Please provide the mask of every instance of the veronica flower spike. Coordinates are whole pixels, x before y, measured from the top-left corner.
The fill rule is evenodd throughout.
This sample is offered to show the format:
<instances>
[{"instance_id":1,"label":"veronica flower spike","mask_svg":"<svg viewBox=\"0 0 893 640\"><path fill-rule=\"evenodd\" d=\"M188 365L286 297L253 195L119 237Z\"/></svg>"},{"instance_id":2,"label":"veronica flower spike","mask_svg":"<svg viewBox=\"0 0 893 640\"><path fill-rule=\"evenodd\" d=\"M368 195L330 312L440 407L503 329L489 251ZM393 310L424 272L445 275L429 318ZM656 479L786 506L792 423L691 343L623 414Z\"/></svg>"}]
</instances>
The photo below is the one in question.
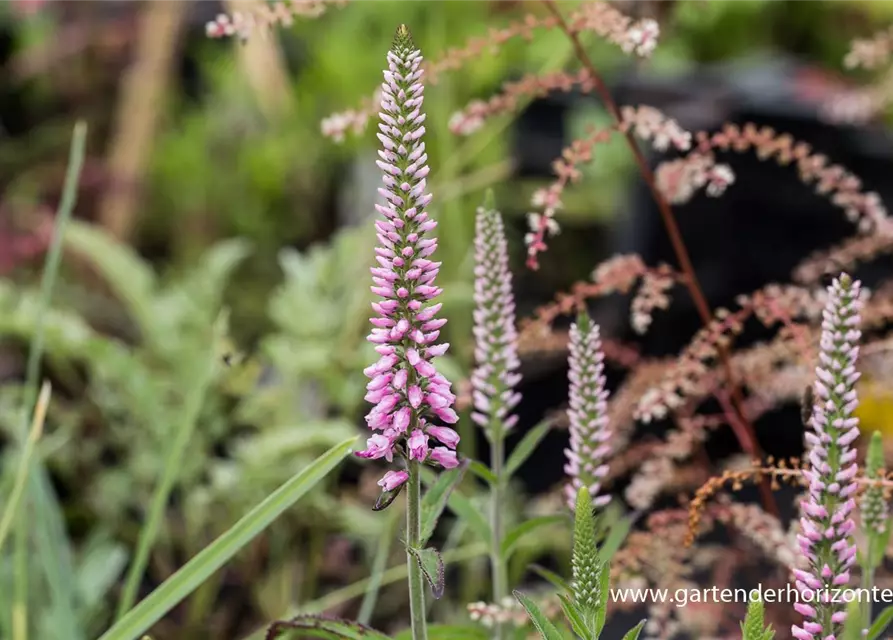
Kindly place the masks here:
<instances>
[{"instance_id":1,"label":"veronica flower spike","mask_svg":"<svg viewBox=\"0 0 893 640\"><path fill-rule=\"evenodd\" d=\"M517 371L520 366L517 350L518 335L515 325L515 304L512 288L512 275L509 268L507 244L502 216L494 207L492 193L488 193L487 202L477 210L475 242L474 307L475 367L471 378L475 411L471 418L485 430L492 441L500 437L517 423L517 416L511 413L520 400L520 394L514 390L522 377Z\"/></svg>"},{"instance_id":2,"label":"veronica flower spike","mask_svg":"<svg viewBox=\"0 0 893 640\"><path fill-rule=\"evenodd\" d=\"M812 432L807 432L808 468L803 472L808 484L808 498L803 502L798 539L801 551L808 561L809 569L794 571L796 586L803 596L793 607L805 617L802 626L792 625L792 636L798 640L825 640L839 638L847 615L846 603L830 596L850 583L850 570L856 560L856 547L853 534L855 527L852 517L855 507L857 452L853 445L859 434L858 421L852 414L858 403L854 386L859 377L856 367L860 330L861 286L845 274L841 274L828 289L828 299L823 314L820 359L813 388L814 404L811 419Z\"/></svg>"},{"instance_id":3,"label":"veronica flower spike","mask_svg":"<svg viewBox=\"0 0 893 640\"><path fill-rule=\"evenodd\" d=\"M378 167L382 170L383 187L378 190L384 203L375 205L380 217L375 223L379 245L375 250L377 266L372 269L372 292L381 298L373 304L372 331L368 338L381 358L363 371L370 378L365 399L374 405L366 417L367 426L374 431L360 457L393 461L396 455L405 461L406 470L390 471L378 482L385 492L393 492L407 486L406 537L412 631L414 640L427 638L423 575L415 555L421 543L421 492L420 465L425 463L446 468L459 466L455 450L460 436L448 425L458 422L450 383L436 369L432 361L446 352L449 345L436 343L445 320L436 318L442 304L434 302L442 291L434 284L441 263L430 260L438 245L432 234L438 224L425 212L433 197L426 192L428 169L425 147L421 56L407 28L401 24L387 57L381 100Z\"/></svg>"},{"instance_id":4,"label":"veronica flower spike","mask_svg":"<svg viewBox=\"0 0 893 640\"><path fill-rule=\"evenodd\" d=\"M451 385L435 368L433 360L447 351L448 345L436 343L445 320L436 317L442 305L433 303L442 290L434 285L440 264L430 259L438 244L431 234L438 225L425 211L433 196L426 192L426 177L429 172L425 150L421 54L414 44L407 28L401 27L387 56L388 64L384 77L378 138L382 146L377 164L382 171L383 188L378 189L385 201L375 207L381 216L375 223L379 245L375 250L378 266L373 268L373 292L382 298L371 306L378 315L370 320L373 328L369 338L381 358L363 372L371 379L365 399L374 405L366 417L367 426L376 432L368 440L366 449L356 454L365 458L383 458L391 462L396 453L408 460L451 468L458 465L455 449L459 436L447 425L458 422ZM390 475L379 484L394 490L401 476Z\"/></svg>"},{"instance_id":5,"label":"veronica flower spike","mask_svg":"<svg viewBox=\"0 0 893 640\"><path fill-rule=\"evenodd\" d=\"M605 506L610 500L610 495L599 495L601 483L608 470L606 460L611 451L607 409L608 392L605 387L604 365L599 326L593 323L586 312L582 312L575 323L571 325L569 349L569 416L570 446L565 452L567 461L564 469L570 479L565 488L568 505L573 510L579 489L586 486L595 507Z\"/></svg>"}]
</instances>

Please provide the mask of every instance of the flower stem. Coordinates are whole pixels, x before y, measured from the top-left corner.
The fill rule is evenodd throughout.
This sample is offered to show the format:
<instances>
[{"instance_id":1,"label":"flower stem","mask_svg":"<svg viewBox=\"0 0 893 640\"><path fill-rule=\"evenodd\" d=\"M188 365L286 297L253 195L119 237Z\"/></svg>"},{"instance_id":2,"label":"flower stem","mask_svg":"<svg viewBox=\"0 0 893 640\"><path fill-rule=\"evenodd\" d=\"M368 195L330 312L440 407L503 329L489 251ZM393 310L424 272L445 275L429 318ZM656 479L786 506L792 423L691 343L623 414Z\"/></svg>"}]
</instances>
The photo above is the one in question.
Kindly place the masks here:
<instances>
[{"instance_id":1,"label":"flower stem","mask_svg":"<svg viewBox=\"0 0 893 640\"><path fill-rule=\"evenodd\" d=\"M420 543L421 515L421 482L419 462L415 460L410 460L408 466L409 476L406 489L407 499L406 537L411 619L412 636L413 640L427 640L426 612L425 603L425 585L421 567L412 550L417 549Z\"/></svg>"},{"instance_id":2,"label":"flower stem","mask_svg":"<svg viewBox=\"0 0 893 640\"><path fill-rule=\"evenodd\" d=\"M870 544L866 552L868 556L862 578L862 588L870 591L874 583L875 568L873 564L872 551ZM872 604L870 598L862 605L862 628L867 629L871 627L872 617Z\"/></svg>"},{"instance_id":3,"label":"flower stem","mask_svg":"<svg viewBox=\"0 0 893 640\"><path fill-rule=\"evenodd\" d=\"M495 605L500 606L507 595L507 577L506 567L501 554L501 546L503 535L503 494L504 484L502 473L504 458L504 435L501 428L497 428L490 431L493 435L491 445L491 471L496 478L491 488L490 522L492 535L491 540L490 560L491 564L492 598ZM504 636L503 624L497 621L494 627L494 640L502 640Z\"/></svg>"}]
</instances>

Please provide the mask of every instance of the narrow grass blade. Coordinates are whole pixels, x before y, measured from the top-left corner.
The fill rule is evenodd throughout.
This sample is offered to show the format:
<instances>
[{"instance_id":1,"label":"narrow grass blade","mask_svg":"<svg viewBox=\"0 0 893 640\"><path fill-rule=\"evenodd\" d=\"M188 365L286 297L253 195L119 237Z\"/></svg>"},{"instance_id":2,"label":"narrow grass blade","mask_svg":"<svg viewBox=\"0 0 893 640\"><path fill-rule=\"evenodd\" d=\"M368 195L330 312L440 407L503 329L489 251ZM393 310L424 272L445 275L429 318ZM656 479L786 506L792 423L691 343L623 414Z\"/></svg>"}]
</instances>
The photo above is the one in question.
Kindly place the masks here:
<instances>
[{"instance_id":1,"label":"narrow grass blade","mask_svg":"<svg viewBox=\"0 0 893 640\"><path fill-rule=\"evenodd\" d=\"M360 624L369 625L377 602L383 575L387 568L387 564L393 543L396 538L398 523L402 520L403 510L393 509L388 514L383 533L379 539L369 579L369 585L364 596L357 619Z\"/></svg>"},{"instance_id":2,"label":"narrow grass blade","mask_svg":"<svg viewBox=\"0 0 893 640\"><path fill-rule=\"evenodd\" d=\"M279 488L191 560L130 611L98 640L131 640L137 638L190 594L209 577L249 543L278 517L308 492L340 463L350 452L357 439L352 438L332 448Z\"/></svg>"},{"instance_id":3,"label":"narrow grass blade","mask_svg":"<svg viewBox=\"0 0 893 640\"><path fill-rule=\"evenodd\" d=\"M85 156L87 125L79 121L74 128L61 200L55 217L54 228L42 275L37 320L30 344L20 424L22 443L27 439L31 412L34 407L38 392L39 366L43 355L45 336L44 320L49 309L61 261L63 240L77 200L77 189ZM25 518L14 519L15 530L13 564L14 582L12 600L13 622L13 640L26 640L28 636L29 547L29 527ZM70 577L71 567L66 556L67 549L60 548L68 540L57 538L53 549L48 550L54 555L45 565L48 569L46 579L52 591L51 596L58 608L60 623L75 640L83 636L74 613L73 594ZM48 510L60 511L53 494L44 495L41 491L41 484L45 471L39 461L29 459L26 465L26 483L25 504L32 504L38 520L49 521L54 515Z\"/></svg>"},{"instance_id":4,"label":"narrow grass blade","mask_svg":"<svg viewBox=\"0 0 893 640\"><path fill-rule=\"evenodd\" d=\"M31 428L23 450L21 456L13 487L0 520L0 552L4 542L17 511L19 502L25 489L30 461L39 438L42 432L51 393L51 388L49 382L44 382L33 416Z\"/></svg>"}]
</instances>

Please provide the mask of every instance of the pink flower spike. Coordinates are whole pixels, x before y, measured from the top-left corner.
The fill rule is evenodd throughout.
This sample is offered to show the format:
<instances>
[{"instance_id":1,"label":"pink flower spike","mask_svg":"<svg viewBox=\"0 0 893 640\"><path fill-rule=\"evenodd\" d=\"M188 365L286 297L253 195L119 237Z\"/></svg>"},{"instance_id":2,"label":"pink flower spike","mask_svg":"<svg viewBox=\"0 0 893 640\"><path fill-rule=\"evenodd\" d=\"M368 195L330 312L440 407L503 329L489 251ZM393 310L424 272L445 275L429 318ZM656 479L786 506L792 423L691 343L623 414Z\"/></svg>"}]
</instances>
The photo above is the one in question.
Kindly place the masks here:
<instances>
[{"instance_id":1,"label":"pink flower spike","mask_svg":"<svg viewBox=\"0 0 893 640\"><path fill-rule=\"evenodd\" d=\"M518 337L515 325L515 302L512 289L512 277L509 268L507 244L502 217L493 204L492 194L488 194L486 203L478 209L476 219L475 252L474 310L475 366L471 379L478 416L487 418L481 424L494 436L507 431L514 422L512 412L521 398L513 389L521 379L517 371L520 366L517 350Z\"/></svg>"},{"instance_id":2,"label":"pink flower spike","mask_svg":"<svg viewBox=\"0 0 893 640\"><path fill-rule=\"evenodd\" d=\"M828 287L828 298L823 314L820 357L813 389L814 404L809 422L812 430L807 439L809 467L803 473L809 484L808 499L802 506L799 541L801 553L810 569L794 574L807 588L829 594L851 582L849 568L856 557L856 546L852 533L856 526L851 516L855 505L851 496L856 490L853 445L859 430L851 426L852 414L858 403L854 386L858 376L854 376L860 330L850 328L860 326L861 284L843 273ZM817 599L808 606L794 606L804 618L802 628L793 627L794 638L811 638L818 633L824 638L842 637L847 605L837 599Z\"/></svg>"},{"instance_id":3,"label":"pink flower spike","mask_svg":"<svg viewBox=\"0 0 893 640\"><path fill-rule=\"evenodd\" d=\"M566 490L569 507L573 510L578 489L586 486L595 504L605 504L607 496L599 496L606 454L610 452L610 446L599 446L610 439L607 415L607 393L605 386L604 365L599 326L593 323L584 311L570 328L569 363L569 376L570 383L568 416L570 424L570 446L565 452L569 463L566 469L570 477Z\"/></svg>"},{"instance_id":4,"label":"pink flower spike","mask_svg":"<svg viewBox=\"0 0 893 640\"><path fill-rule=\"evenodd\" d=\"M427 189L428 168L424 142L423 83L422 57L405 28L401 27L388 54L381 87L379 139L381 147L376 163L382 174L381 200L374 206L380 216L373 225L380 245L375 250L375 266L371 267L372 292L381 297L371 305L378 316L371 319L372 330L368 339L382 357L363 371L369 379L367 400L376 402L365 418L368 426L378 432L369 439L366 449L355 454L364 458L393 460L394 451L405 451L411 460L425 461L429 457L428 429L437 429L436 422L451 423L459 419L452 407L456 397L449 392L449 385L431 361L447 352L448 344L435 344L445 320L435 317L441 306L434 301L442 291L435 283L441 264L428 258L437 250L437 240L431 235L438 226L426 210L432 198ZM402 484L406 471L386 475L382 482ZM443 436L449 441L452 430L446 429ZM437 407L427 401L432 398Z\"/></svg>"}]
</instances>

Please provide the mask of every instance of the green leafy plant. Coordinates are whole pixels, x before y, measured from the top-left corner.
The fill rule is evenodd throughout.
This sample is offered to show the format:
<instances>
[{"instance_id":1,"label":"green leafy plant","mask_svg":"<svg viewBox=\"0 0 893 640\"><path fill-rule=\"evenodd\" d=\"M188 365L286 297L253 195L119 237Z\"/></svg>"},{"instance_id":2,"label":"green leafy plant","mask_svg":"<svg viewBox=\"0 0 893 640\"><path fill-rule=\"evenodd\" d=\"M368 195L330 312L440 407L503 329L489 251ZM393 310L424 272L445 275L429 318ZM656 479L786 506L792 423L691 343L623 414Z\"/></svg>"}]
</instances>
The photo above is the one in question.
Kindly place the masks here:
<instances>
[{"instance_id":1,"label":"green leafy plant","mask_svg":"<svg viewBox=\"0 0 893 640\"><path fill-rule=\"evenodd\" d=\"M749 603L745 620L741 624L742 636L742 640L774 640L775 634L771 627L764 624L764 607L762 601L758 599L754 599Z\"/></svg>"},{"instance_id":2,"label":"green leafy plant","mask_svg":"<svg viewBox=\"0 0 893 640\"><path fill-rule=\"evenodd\" d=\"M598 547L598 540L593 505L588 489L581 487L578 491L575 505L572 565L573 573L572 583L565 593L559 596L565 619L577 638L584 640L598 640L602 633L607 616L607 608L610 585L609 567ZM515 595L527 612L532 622L544 640L562 640L565 636L543 613L533 601L522 593L516 591ZM647 621L643 620L625 635L623 640L636 640Z\"/></svg>"}]
</instances>

